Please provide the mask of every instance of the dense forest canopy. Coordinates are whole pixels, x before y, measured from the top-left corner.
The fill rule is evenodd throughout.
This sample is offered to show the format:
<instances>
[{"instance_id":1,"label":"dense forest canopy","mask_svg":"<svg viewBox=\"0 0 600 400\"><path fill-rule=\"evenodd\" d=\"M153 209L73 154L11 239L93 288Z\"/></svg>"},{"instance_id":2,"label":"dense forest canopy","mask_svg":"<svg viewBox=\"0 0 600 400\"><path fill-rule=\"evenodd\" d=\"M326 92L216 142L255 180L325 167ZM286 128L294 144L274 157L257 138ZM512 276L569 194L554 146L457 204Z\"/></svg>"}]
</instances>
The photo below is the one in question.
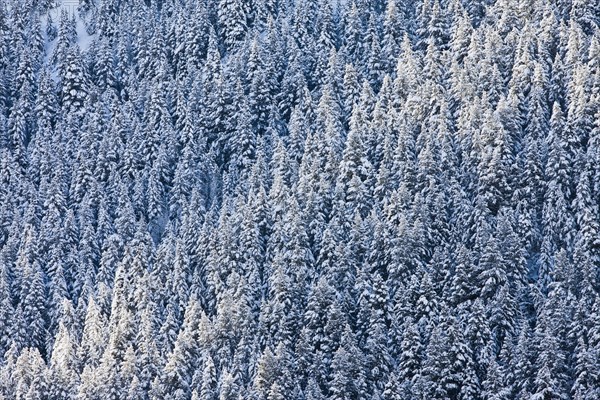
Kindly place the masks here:
<instances>
[{"instance_id":1,"label":"dense forest canopy","mask_svg":"<svg viewBox=\"0 0 600 400\"><path fill-rule=\"evenodd\" d=\"M600 389L600 2L592 0L80 0L77 13L61 12L54 0L0 0L0 399L197 400L598 400Z\"/></svg>"}]
</instances>

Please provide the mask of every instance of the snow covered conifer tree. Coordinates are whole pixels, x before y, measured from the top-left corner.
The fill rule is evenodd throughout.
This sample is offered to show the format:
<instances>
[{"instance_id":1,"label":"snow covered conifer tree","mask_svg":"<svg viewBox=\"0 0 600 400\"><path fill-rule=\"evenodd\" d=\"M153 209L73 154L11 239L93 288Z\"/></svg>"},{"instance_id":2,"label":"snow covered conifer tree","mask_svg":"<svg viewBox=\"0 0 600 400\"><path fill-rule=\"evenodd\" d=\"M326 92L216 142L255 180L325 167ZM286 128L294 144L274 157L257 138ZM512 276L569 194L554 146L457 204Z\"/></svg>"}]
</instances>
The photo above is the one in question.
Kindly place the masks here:
<instances>
[{"instance_id":1,"label":"snow covered conifer tree","mask_svg":"<svg viewBox=\"0 0 600 400\"><path fill-rule=\"evenodd\" d=\"M335 0L185 0L81 1L76 11L67 11L67 2L6 0L0 6L0 399L178 399L230 400L419 399L470 400L495 399L586 400L598 398L599 302L598 248L600 176L598 145L600 70L599 8L593 1Z\"/></svg>"},{"instance_id":2,"label":"snow covered conifer tree","mask_svg":"<svg viewBox=\"0 0 600 400\"><path fill-rule=\"evenodd\" d=\"M248 24L247 16L243 1L239 0L220 0L218 6L218 19L222 38L228 49L231 49L240 44L244 40L248 28L247 24Z\"/></svg>"}]
</instances>

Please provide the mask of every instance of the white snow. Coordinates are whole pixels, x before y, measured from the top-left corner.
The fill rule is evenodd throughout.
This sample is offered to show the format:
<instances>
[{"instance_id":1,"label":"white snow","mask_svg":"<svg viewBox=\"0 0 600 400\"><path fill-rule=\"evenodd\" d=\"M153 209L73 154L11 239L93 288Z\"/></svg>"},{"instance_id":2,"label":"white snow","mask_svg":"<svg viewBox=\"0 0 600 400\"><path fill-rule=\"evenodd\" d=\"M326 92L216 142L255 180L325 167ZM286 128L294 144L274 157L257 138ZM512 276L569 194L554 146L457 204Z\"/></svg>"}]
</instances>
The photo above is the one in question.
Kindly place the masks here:
<instances>
[{"instance_id":1,"label":"white snow","mask_svg":"<svg viewBox=\"0 0 600 400\"><path fill-rule=\"evenodd\" d=\"M49 10L48 14L51 15L53 22L57 28L60 22L61 11L65 9L70 13L75 16L76 22L77 44L82 52L87 51L96 37L96 35L88 35L84 21L78 16L77 11L79 0L61 0L60 5L53 9ZM54 39L53 41L49 41L46 33L46 29L48 21L48 15L41 15L41 22L45 43L46 56L44 62L46 64L50 63L50 59L57 44L58 38ZM58 78L56 69L52 73L52 78L56 81Z\"/></svg>"},{"instance_id":2,"label":"white snow","mask_svg":"<svg viewBox=\"0 0 600 400\"><path fill-rule=\"evenodd\" d=\"M77 16L77 24L76 28L77 34L77 43L81 51L84 52L88 50L91 44L96 37L96 35L89 35L86 29L84 22Z\"/></svg>"}]
</instances>

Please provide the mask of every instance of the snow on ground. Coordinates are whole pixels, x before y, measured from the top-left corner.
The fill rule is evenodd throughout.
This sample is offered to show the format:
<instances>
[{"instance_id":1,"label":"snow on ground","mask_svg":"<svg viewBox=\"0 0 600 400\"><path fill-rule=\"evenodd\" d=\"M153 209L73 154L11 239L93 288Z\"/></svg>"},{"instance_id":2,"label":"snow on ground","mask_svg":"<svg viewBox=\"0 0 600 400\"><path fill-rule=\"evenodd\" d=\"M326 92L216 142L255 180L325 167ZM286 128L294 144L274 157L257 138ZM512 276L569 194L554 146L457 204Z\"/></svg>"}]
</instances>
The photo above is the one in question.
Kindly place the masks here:
<instances>
[{"instance_id":1,"label":"snow on ground","mask_svg":"<svg viewBox=\"0 0 600 400\"><path fill-rule=\"evenodd\" d=\"M77 17L77 24L76 28L77 34L77 43L83 53L88 50L96 36L95 34L93 35L88 34L84 21L81 18Z\"/></svg>"},{"instance_id":2,"label":"snow on ground","mask_svg":"<svg viewBox=\"0 0 600 400\"><path fill-rule=\"evenodd\" d=\"M62 11L65 10L69 13L75 16L76 22L77 44L82 52L84 52L88 50L96 36L88 34L84 21L78 16L77 9L79 2L78 0L62 0L59 6L49 10L48 14L41 16L41 24L43 29L43 33L45 41L46 56L44 61L46 65L49 63L57 43L58 37L50 42L47 36L47 31L48 15L50 15L54 24L58 28ZM53 79L57 81L57 71L54 70L52 74Z\"/></svg>"}]
</instances>

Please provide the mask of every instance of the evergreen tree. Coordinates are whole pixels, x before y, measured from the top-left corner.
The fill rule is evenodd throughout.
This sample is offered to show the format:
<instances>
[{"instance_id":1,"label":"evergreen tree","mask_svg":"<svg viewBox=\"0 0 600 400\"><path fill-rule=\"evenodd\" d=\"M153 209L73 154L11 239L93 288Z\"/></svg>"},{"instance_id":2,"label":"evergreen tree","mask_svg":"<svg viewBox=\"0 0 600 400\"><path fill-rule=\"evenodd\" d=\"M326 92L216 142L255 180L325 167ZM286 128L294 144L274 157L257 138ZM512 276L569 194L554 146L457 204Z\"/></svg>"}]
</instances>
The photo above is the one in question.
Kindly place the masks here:
<instances>
[{"instance_id":1,"label":"evergreen tree","mask_svg":"<svg viewBox=\"0 0 600 400\"><path fill-rule=\"evenodd\" d=\"M218 19L222 38L228 49L231 49L242 42L244 40L247 30L247 14L244 6L244 2L239 0L221 0L218 5Z\"/></svg>"},{"instance_id":2,"label":"evergreen tree","mask_svg":"<svg viewBox=\"0 0 600 400\"><path fill-rule=\"evenodd\" d=\"M354 0L185 0L80 1L77 11L58 1L0 1L0 399L203 399L207 400L344 399L598 399L599 310L599 171L600 7L593 1Z\"/></svg>"}]
</instances>

